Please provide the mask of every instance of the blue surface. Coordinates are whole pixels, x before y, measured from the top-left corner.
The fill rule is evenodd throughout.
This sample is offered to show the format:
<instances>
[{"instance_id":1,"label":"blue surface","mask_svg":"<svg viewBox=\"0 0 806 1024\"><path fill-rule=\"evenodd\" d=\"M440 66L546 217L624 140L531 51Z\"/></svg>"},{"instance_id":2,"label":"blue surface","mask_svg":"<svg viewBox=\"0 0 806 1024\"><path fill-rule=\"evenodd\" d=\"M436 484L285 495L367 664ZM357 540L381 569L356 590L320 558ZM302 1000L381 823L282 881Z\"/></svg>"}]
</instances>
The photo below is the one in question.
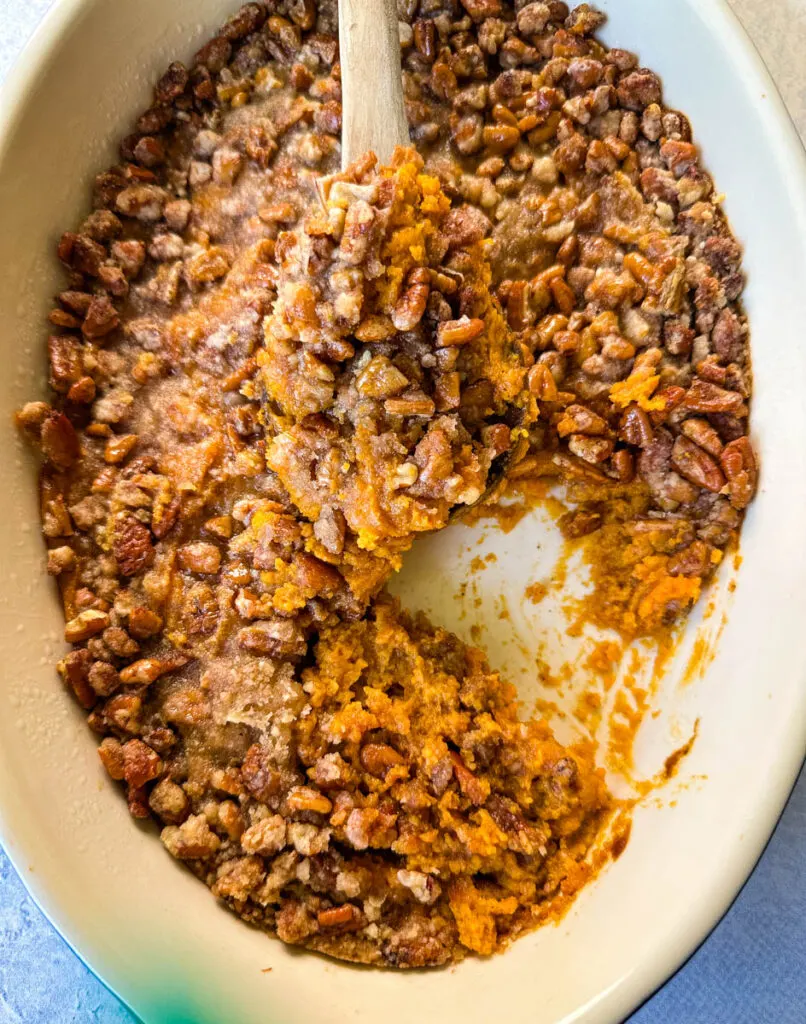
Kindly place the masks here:
<instances>
[{"instance_id":1,"label":"blue surface","mask_svg":"<svg viewBox=\"0 0 806 1024\"><path fill-rule=\"evenodd\" d=\"M806 774L804 770L771 842L737 901L703 946L677 975L631 1018L629 1024L798 1024L806 1023ZM31 901L7 859L0 852L0 1024L135 1024L135 1018L103 987L70 950Z\"/></svg>"}]
</instances>

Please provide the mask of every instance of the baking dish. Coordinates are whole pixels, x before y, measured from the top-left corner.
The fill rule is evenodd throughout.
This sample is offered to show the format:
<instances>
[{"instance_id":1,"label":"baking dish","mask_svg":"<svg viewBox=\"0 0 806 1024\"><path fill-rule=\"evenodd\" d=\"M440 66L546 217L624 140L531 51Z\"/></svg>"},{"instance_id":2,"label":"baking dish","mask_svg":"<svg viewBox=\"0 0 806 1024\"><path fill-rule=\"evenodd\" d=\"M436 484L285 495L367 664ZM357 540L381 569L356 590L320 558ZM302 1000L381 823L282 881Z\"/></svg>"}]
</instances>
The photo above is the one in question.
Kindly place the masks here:
<instances>
[{"instance_id":1,"label":"baking dish","mask_svg":"<svg viewBox=\"0 0 806 1024\"><path fill-rule=\"evenodd\" d=\"M699 737L675 790L638 809L628 851L583 897L561 924L528 937L495 961L466 963L455 971L405 976L346 968L288 950L229 919L190 878L179 872L151 837L138 836L116 794L103 779L93 746L50 669L59 645L60 613L42 568L42 550L36 532L32 462L9 431L0 455L5 529L0 553L6 584L0 603L5 680L0 697L0 829L4 842L39 903L88 962L147 1021L308 1021L375 1017L379 1004L392 1021L423 1015L478 1021L505 1014L511 1021L618 1020L666 976L707 932L741 884L769 834L804 752L804 663L797 616L806 583L806 571L799 545L806 474L800 442L806 418L801 396L805 360L798 339L804 304L797 285L804 268L803 154L770 82L726 7L673 0L610 0L606 41L635 51L665 79L668 100L689 113L738 237L745 243L756 380L753 422L764 465L762 491L745 527L737 587L716 659L702 679L683 689L676 661L660 698L681 736L699 718ZM0 391L6 425L14 408L43 386L42 319L59 273L47 255L59 230L78 217L90 175L112 157L112 144L147 97L150 83L171 57L188 56L224 15L220 3L154 0L124 6L111 0L62 0L26 52L2 99L0 201L5 227L0 304L8 366ZM451 626L457 535L451 533L415 553L398 588L412 605L424 601ZM484 586L506 590L516 605L528 569L522 552L544 542L545 525L537 516L511 541L497 540L499 564ZM652 748L646 759L662 762L669 745ZM509 654L503 646L490 654L506 670ZM721 595L715 615L727 609L728 594Z\"/></svg>"}]
</instances>

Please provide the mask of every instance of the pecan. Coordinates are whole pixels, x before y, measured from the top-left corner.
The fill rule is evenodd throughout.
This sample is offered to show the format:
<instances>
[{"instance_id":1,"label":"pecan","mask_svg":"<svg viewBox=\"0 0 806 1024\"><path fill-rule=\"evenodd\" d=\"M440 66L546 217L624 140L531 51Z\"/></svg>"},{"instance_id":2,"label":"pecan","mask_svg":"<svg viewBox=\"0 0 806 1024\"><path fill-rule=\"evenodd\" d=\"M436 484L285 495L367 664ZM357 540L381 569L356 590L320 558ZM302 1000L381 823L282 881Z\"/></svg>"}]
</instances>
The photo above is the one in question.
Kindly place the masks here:
<instances>
[{"instance_id":1,"label":"pecan","mask_svg":"<svg viewBox=\"0 0 806 1024\"><path fill-rule=\"evenodd\" d=\"M712 547L700 540L695 540L693 543L671 556L668 565L669 574L675 576L680 575L688 577L704 577L714 564L711 559Z\"/></svg>"},{"instance_id":2,"label":"pecan","mask_svg":"<svg viewBox=\"0 0 806 1024\"><path fill-rule=\"evenodd\" d=\"M614 444L611 440L600 437L592 437L581 434L572 434L568 439L569 450L573 454L587 462L593 464L605 462L613 452Z\"/></svg>"},{"instance_id":3,"label":"pecan","mask_svg":"<svg viewBox=\"0 0 806 1024\"><path fill-rule=\"evenodd\" d=\"M539 400L552 403L558 401L558 389L553 376L548 366L544 363L537 363L528 371L527 382L529 389Z\"/></svg>"},{"instance_id":4,"label":"pecan","mask_svg":"<svg viewBox=\"0 0 806 1024\"><path fill-rule=\"evenodd\" d=\"M694 487L672 469L671 458L674 442L666 430L656 430L654 440L642 451L638 461L638 472L646 482L663 510L673 510L680 504L688 504L696 499L697 493Z\"/></svg>"},{"instance_id":5,"label":"pecan","mask_svg":"<svg viewBox=\"0 0 806 1024\"><path fill-rule=\"evenodd\" d=\"M71 386L67 394L67 401L79 405L89 405L95 400L96 394L96 386L94 381L91 377L85 376L80 378Z\"/></svg>"},{"instance_id":6,"label":"pecan","mask_svg":"<svg viewBox=\"0 0 806 1024\"><path fill-rule=\"evenodd\" d=\"M532 36L543 32L551 17L551 11L549 5L543 2L533 2L527 4L518 12L517 19L518 32L525 36Z\"/></svg>"},{"instance_id":7,"label":"pecan","mask_svg":"<svg viewBox=\"0 0 806 1024\"><path fill-rule=\"evenodd\" d=\"M113 666L106 662L101 661L97 661L90 667L88 679L93 690L99 697L109 697L118 687L120 683L119 675Z\"/></svg>"},{"instance_id":8,"label":"pecan","mask_svg":"<svg viewBox=\"0 0 806 1024\"><path fill-rule=\"evenodd\" d=\"M112 257L119 265L126 278L133 279L137 277L142 269L146 258L146 247L144 242L132 239L113 243L111 253Z\"/></svg>"},{"instance_id":9,"label":"pecan","mask_svg":"<svg viewBox=\"0 0 806 1024\"><path fill-rule=\"evenodd\" d=\"M270 857L281 851L286 845L287 828L285 819L278 815L273 815L256 823L244 831L240 840L243 850L248 854Z\"/></svg>"},{"instance_id":10,"label":"pecan","mask_svg":"<svg viewBox=\"0 0 806 1024\"><path fill-rule=\"evenodd\" d=\"M383 406L389 415L406 417L410 416L430 418L436 410L434 401L421 392L412 392L399 397L386 399Z\"/></svg>"},{"instance_id":11,"label":"pecan","mask_svg":"<svg viewBox=\"0 0 806 1024\"><path fill-rule=\"evenodd\" d=\"M696 378L685 395L684 402L685 407L694 412L707 413L736 413L744 407L743 399L740 394L726 390L715 384Z\"/></svg>"},{"instance_id":12,"label":"pecan","mask_svg":"<svg viewBox=\"0 0 806 1024\"><path fill-rule=\"evenodd\" d=\"M618 98L621 106L629 110L642 111L651 104L661 103L661 82L654 73L645 69L638 69L623 77L617 86Z\"/></svg>"},{"instance_id":13,"label":"pecan","mask_svg":"<svg viewBox=\"0 0 806 1024\"><path fill-rule=\"evenodd\" d=\"M126 734L134 735L141 731L142 699L134 694L119 694L106 702L103 709L103 714L109 725Z\"/></svg>"},{"instance_id":14,"label":"pecan","mask_svg":"<svg viewBox=\"0 0 806 1024\"><path fill-rule=\"evenodd\" d=\"M437 331L437 346L444 347L462 346L472 341L485 331L485 322L480 319L463 316L459 319L440 322Z\"/></svg>"},{"instance_id":15,"label":"pecan","mask_svg":"<svg viewBox=\"0 0 806 1024\"><path fill-rule=\"evenodd\" d=\"M577 404L569 405L557 424L557 431L560 437L565 437L571 434L601 435L607 432L607 422L587 407Z\"/></svg>"},{"instance_id":16,"label":"pecan","mask_svg":"<svg viewBox=\"0 0 806 1024\"><path fill-rule=\"evenodd\" d=\"M105 446L104 455L104 461L109 464L116 465L121 463L126 459L133 449L137 442L138 436L134 434L128 434L124 435L116 435L108 439Z\"/></svg>"},{"instance_id":17,"label":"pecan","mask_svg":"<svg viewBox=\"0 0 806 1024\"><path fill-rule=\"evenodd\" d=\"M52 412L51 408L46 402L27 402L17 413L15 419L18 426L29 431L37 436L40 436L43 423Z\"/></svg>"},{"instance_id":18,"label":"pecan","mask_svg":"<svg viewBox=\"0 0 806 1024\"><path fill-rule=\"evenodd\" d=\"M358 907L350 902L318 912L317 921L320 928L330 932L344 933L360 930L366 923L366 919Z\"/></svg>"},{"instance_id":19,"label":"pecan","mask_svg":"<svg viewBox=\"0 0 806 1024\"><path fill-rule=\"evenodd\" d=\"M405 331L413 330L421 320L425 312L430 292L430 276L426 268L419 268L411 273L408 278L406 290L395 305L391 318L396 330Z\"/></svg>"},{"instance_id":20,"label":"pecan","mask_svg":"<svg viewBox=\"0 0 806 1024\"><path fill-rule=\"evenodd\" d=\"M134 662L120 671L120 680L125 685L149 685L164 675L172 673L185 666L190 660L187 656L177 653L160 658L145 658Z\"/></svg>"},{"instance_id":21,"label":"pecan","mask_svg":"<svg viewBox=\"0 0 806 1024\"><path fill-rule=\"evenodd\" d=\"M78 330L80 327L80 321L75 317L58 308L51 311L48 316L50 323L59 328L66 330Z\"/></svg>"},{"instance_id":22,"label":"pecan","mask_svg":"<svg viewBox=\"0 0 806 1024\"><path fill-rule=\"evenodd\" d=\"M226 250L219 246L213 246L186 260L184 267L184 276L191 288L197 288L226 276L230 268L230 261Z\"/></svg>"},{"instance_id":23,"label":"pecan","mask_svg":"<svg viewBox=\"0 0 806 1024\"><path fill-rule=\"evenodd\" d=\"M92 637L106 629L110 621L109 616L104 612L93 609L86 609L66 623L64 633L65 640L69 643L79 643Z\"/></svg>"},{"instance_id":24,"label":"pecan","mask_svg":"<svg viewBox=\"0 0 806 1024\"><path fill-rule=\"evenodd\" d=\"M161 103L157 103L144 112L138 119L135 126L138 133L145 134L154 134L160 132L170 124L173 118L173 111L167 104Z\"/></svg>"},{"instance_id":25,"label":"pecan","mask_svg":"<svg viewBox=\"0 0 806 1024\"><path fill-rule=\"evenodd\" d=\"M740 354L743 334L740 322L735 313L729 308L725 308L720 313L713 328L711 338L716 355L722 360L727 363L735 361Z\"/></svg>"},{"instance_id":26,"label":"pecan","mask_svg":"<svg viewBox=\"0 0 806 1024\"><path fill-rule=\"evenodd\" d=\"M111 738L105 738L100 745L98 749L98 755L104 767L111 778L116 781L122 781L124 778L124 761L123 746L117 739Z\"/></svg>"},{"instance_id":27,"label":"pecan","mask_svg":"<svg viewBox=\"0 0 806 1024\"><path fill-rule=\"evenodd\" d=\"M209 857L218 851L222 841L210 830L204 815L191 815L181 826L168 826L161 832L161 838L166 847L173 856L182 859L197 859Z\"/></svg>"},{"instance_id":28,"label":"pecan","mask_svg":"<svg viewBox=\"0 0 806 1024\"><path fill-rule=\"evenodd\" d=\"M758 475L757 464L751 443L747 437L740 437L726 445L720 456L720 462L728 483L728 492L731 503L736 509L743 509L750 503L756 491Z\"/></svg>"},{"instance_id":29,"label":"pecan","mask_svg":"<svg viewBox=\"0 0 806 1024\"><path fill-rule=\"evenodd\" d=\"M294 24L304 32L308 32L316 23L316 0L290 0L288 7L288 14Z\"/></svg>"},{"instance_id":30,"label":"pecan","mask_svg":"<svg viewBox=\"0 0 806 1024\"><path fill-rule=\"evenodd\" d=\"M382 779L391 768L405 763L405 759L393 748L387 744L369 743L362 747L360 753L360 760L363 767L369 773Z\"/></svg>"},{"instance_id":31,"label":"pecan","mask_svg":"<svg viewBox=\"0 0 806 1024\"><path fill-rule=\"evenodd\" d=\"M154 97L157 104L168 106L183 94L189 83L189 75L187 69L179 62L172 62L157 84Z\"/></svg>"},{"instance_id":32,"label":"pecan","mask_svg":"<svg viewBox=\"0 0 806 1024\"><path fill-rule=\"evenodd\" d=\"M81 450L78 436L69 419L61 412L51 411L42 422L40 440L43 455L45 459L58 469L67 470L78 460Z\"/></svg>"},{"instance_id":33,"label":"pecan","mask_svg":"<svg viewBox=\"0 0 806 1024\"><path fill-rule=\"evenodd\" d=\"M157 137L146 135L139 139L133 149L132 157L138 163L147 168L153 168L165 163L166 155L163 143Z\"/></svg>"},{"instance_id":34,"label":"pecan","mask_svg":"<svg viewBox=\"0 0 806 1024\"><path fill-rule=\"evenodd\" d=\"M126 742L122 749L124 778L129 785L139 788L159 777L163 769L163 763L159 756L149 746L138 739L133 739Z\"/></svg>"},{"instance_id":35,"label":"pecan","mask_svg":"<svg viewBox=\"0 0 806 1024\"><path fill-rule=\"evenodd\" d=\"M168 778L161 778L153 788L149 796L149 805L152 811L167 824L172 825L180 824L187 816L189 808L189 802L183 790L179 785Z\"/></svg>"},{"instance_id":36,"label":"pecan","mask_svg":"<svg viewBox=\"0 0 806 1024\"><path fill-rule=\"evenodd\" d=\"M296 622L290 619L274 618L240 630L237 637L240 646L251 653L263 656L300 658L307 652L307 643L304 632Z\"/></svg>"},{"instance_id":37,"label":"pecan","mask_svg":"<svg viewBox=\"0 0 806 1024\"><path fill-rule=\"evenodd\" d=\"M214 575L219 571L221 560L221 551L216 545L205 542L197 542L178 548L178 561L181 568L194 573L206 575Z\"/></svg>"},{"instance_id":38,"label":"pecan","mask_svg":"<svg viewBox=\"0 0 806 1024\"><path fill-rule=\"evenodd\" d=\"M139 640L144 640L156 635L161 631L163 622L160 616L148 608L141 606L136 606L128 613L128 629L132 636Z\"/></svg>"},{"instance_id":39,"label":"pecan","mask_svg":"<svg viewBox=\"0 0 806 1024\"><path fill-rule=\"evenodd\" d=\"M676 439L672 454L672 463L681 475L698 486L717 493L725 486L725 478L717 462L701 448L687 437L681 436Z\"/></svg>"},{"instance_id":40,"label":"pecan","mask_svg":"<svg viewBox=\"0 0 806 1024\"><path fill-rule=\"evenodd\" d=\"M602 523L602 516L598 513L590 510L580 509L564 514L559 521L559 525L564 537L568 539L576 539L590 534L599 529Z\"/></svg>"},{"instance_id":41,"label":"pecan","mask_svg":"<svg viewBox=\"0 0 806 1024\"><path fill-rule=\"evenodd\" d=\"M286 798L286 803L290 812L307 812L321 814L328 814L333 808L332 802L325 796L313 788L302 786L297 786L292 789Z\"/></svg>"},{"instance_id":42,"label":"pecan","mask_svg":"<svg viewBox=\"0 0 806 1024\"><path fill-rule=\"evenodd\" d=\"M241 766L241 774L244 784L249 792L258 800L262 802L267 802L279 792L282 782L280 775L270 764L267 752L258 744L253 744L247 751Z\"/></svg>"},{"instance_id":43,"label":"pecan","mask_svg":"<svg viewBox=\"0 0 806 1024\"><path fill-rule=\"evenodd\" d=\"M89 675L91 663L91 657L86 649L70 651L58 664L57 669L65 684L71 689L81 706L88 710L96 704L96 695L89 682Z\"/></svg>"},{"instance_id":44,"label":"pecan","mask_svg":"<svg viewBox=\"0 0 806 1024\"><path fill-rule=\"evenodd\" d=\"M181 509L180 498L174 498L166 502L155 504L152 514L151 530L157 539L162 539L172 530L176 523Z\"/></svg>"},{"instance_id":45,"label":"pecan","mask_svg":"<svg viewBox=\"0 0 806 1024\"><path fill-rule=\"evenodd\" d=\"M453 766L453 771L463 795L475 806L482 806L489 795L489 783L479 779L467 768L459 754L452 752L450 756Z\"/></svg>"},{"instance_id":46,"label":"pecan","mask_svg":"<svg viewBox=\"0 0 806 1024\"><path fill-rule=\"evenodd\" d=\"M214 75L220 72L225 66L229 60L232 52L232 46L228 39L222 35L212 39L199 50L193 60L193 64L202 66Z\"/></svg>"},{"instance_id":47,"label":"pecan","mask_svg":"<svg viewBox=\"0 0 806 1024\"><path fill-rule=\"evenodd\" d=\"M71 386L82 377L83 371L80 349L78 343L70 337L62 335L51 335L48 340L48 349L50 369L50 384L53 389L60 392L68 392Z\"/></svg>"},{"instance_id":48,"label":"pecan","mask_svg":"<svg viewBox=\"0 0 806 1024\"><path fill-rule=\"evenodd\" d=\"M150 565L153 559L154 553L150 530L132 516L123 515L115 523L113 534L113 551L119 571L123 576L134 576Z\"/></svg>"},{"instance_id":49,"label":"pecan","mask_svg":"<svg viewBox=\"0 0 806 1024\"><path fill-rule=\"evenodd\" d=\"M136 787L129 785L127 788L127 803L130 814L136 819L144 820L149 817L149 810L146 787Z\"/></svg>"},{"instance_id":50,"label":"pecan","mask_svg":"<svg viewBox=\"0 0 806 1024\"><path fill-rule=\"evenodd\" d=\"M238 11L229 18L220 31L220 35L233 43L253 33L265 23L267 15L267 8L263 3L250 2L241 7ZM311 24L305 27L310 28Z\"/></svg>"},{"instance_id":51,"label":"pecan","mask_svg":"<svg viewBox=\"0 0 806 1024\"><path fill-rule=\"evenodd\" d=\"M59 258L80 274L85 274L93 277L97 276L100 267L106 256L106 250L104 246L87 236L68 233L62 236L58 251Z\"/></svg>"},{"instance_id":52,"label":"pecan","mask_svg":"<svg viewBox=\"0 0 806 1024\"><path fill-rule=\"evenodd\" d=\"M719 458L723 449L723 444L716 430L704 419L692 417L683 421L680 428L683 434L715 458Z\"/></svg>"},{"instance_id":53,"label":"pecan","mask_svg":"<svg viewBox=\"0 0 806 1024\"><path fill-rule=\"evenodd\" d=\"M127 188L118 194L116 201L116 208L118 212L126 216L148 223L153 223L161 219L163 207L166 200L166 194L163 189L152 185L135 185Z\"/></svg>"},{"instance_id":54,"label":"pecan","mask_svg":"<svg viewBox=\"0 0 806 1024\"><path fill-rule=\"evenodd\" d=\"M424 19L420 18L415 21L413 25L413 38L414 44L419 53L429 62L433 63L437 54L437 35L435 23L432 19Z\"/></svg>"},{"instance_id":55,"label":"pecan","mask_svg":"<svg viewBox=\"0 0 806 1024\"><path fill-rule=\"evenodd\" d=\"M619 437L627 443L639 447L644 448L652 442L654 435L653 429L648 416L638 405L632 404L627 409L623 417Z\"/></svg>"},{"instance_id":56,"label":"pecan","mask_svg":"<svg viewBox=\"0 0 806 1024\"><path fill-rule=\"evenodd\" d=\"M60 547L49 549L47 559L47 571L49 575L57 576L64 572L71 571L76 566L76 556L74 551L68 544Z\"/></svg>"},{"instance_id":57,"label":"pecan","mask_svg":"<svg viewBox=\"0 0 806 1024\"><path fill-rule=\"evenodd\" d=\"M117 656L123 658L128 658L135 654L139 651L139 646L137 642L133 640L123 628L119 626L110 626L104 630L103 637L104 642L111 652Z\"/></svg>"}]
</instances>

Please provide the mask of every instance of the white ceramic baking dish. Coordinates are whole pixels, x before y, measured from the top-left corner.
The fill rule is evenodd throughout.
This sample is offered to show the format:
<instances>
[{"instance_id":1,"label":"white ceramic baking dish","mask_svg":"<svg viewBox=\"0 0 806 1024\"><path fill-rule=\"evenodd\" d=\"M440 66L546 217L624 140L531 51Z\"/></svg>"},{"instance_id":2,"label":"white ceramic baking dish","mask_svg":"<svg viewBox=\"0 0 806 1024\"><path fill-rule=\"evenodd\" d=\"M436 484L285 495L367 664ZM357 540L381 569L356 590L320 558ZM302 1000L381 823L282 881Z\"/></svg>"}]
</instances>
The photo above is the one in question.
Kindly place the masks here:
<instances>
[{"instance_id":1,"label":"white ceramic baking dish","mask_svg":"<svg viewBox=\"0 0 806 1024\"><path fill-rule=\"evenodd\" d=\"M44 571L31 460L9 425L15 407L44 390L44 315L58 279L53 242L82 215L92 174L114 159L114 143L149 97L149 85L171 58L187 58L235 6L223 0L60 0L30 43L0 98L0 384L3 433L0 448L0 658L0 837L34 896L69 942L147 1023L241 1024L441 1020L444 1024L610 1022L621 1019L671 973L706 935L742 884L773 828L802 759L806 737L806 646L801 616L806 605L806 372L806 162L792 127L761 62L722 0L601 0L610 17L606 41L633 50L665 79L667 101L689 114L738 236L745 245L756 386L752 421L763 464L763 483L743 534L743 563L717 657L700 682L678 686L679 660L658 699L670 724L668 735L644 743L647 764L664 760L677 723L680 739L699 717L699 737L675 792L638 809L628 850L581 898L560 925L545 928L488 962L470 960L455 970L407 974L350 968L289 949L242 924L216 904L207 890L169 859L150 829L134 826L119 795L105 779L81 715L61 690L51 666L60 649L61 614ZM412 558L402 590L463 630L450 594L459 542L446 535ZM487 538L502 556L488 589L503 589L518 608L532 553L544 540L545 524L538 516L521 527L516 541ZM490 635L493 660L509 671L507 648Z\"/></svg>"}]
</instances>

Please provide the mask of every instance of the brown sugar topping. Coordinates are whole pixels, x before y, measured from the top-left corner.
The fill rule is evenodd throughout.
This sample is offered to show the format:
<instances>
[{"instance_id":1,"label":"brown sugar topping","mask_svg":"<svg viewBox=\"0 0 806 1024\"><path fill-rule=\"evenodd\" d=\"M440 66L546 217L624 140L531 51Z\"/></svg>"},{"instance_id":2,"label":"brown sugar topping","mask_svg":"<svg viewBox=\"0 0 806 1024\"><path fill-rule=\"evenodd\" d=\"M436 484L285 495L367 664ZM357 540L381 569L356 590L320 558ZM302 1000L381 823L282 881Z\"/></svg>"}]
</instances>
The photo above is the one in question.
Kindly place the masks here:
<instances>
[{"instance_id":1,"label":"brown sugar topping","mask_svg":"<svg viewBox=\"0 0 806 1024\"><path fill-rule=\"evenodd\" d=\"M99 737L101 762L126 791L132 816L157 818L165 846L238 914L283 939L348 960L399 967L433 966L494 952L563 908L601 863L597 848L614 805L589 748L558 744L545 722L519 720L514 693L474 647L398 607L382 590L419 532L445 527L453 511L475 503L516 447L511 487L546 477L563 483L571 507L560 526L570 540L593 539L593 589L585 615L628 636L651 633L686 615L739 529L759 476L748 428L751 375L740 256L683 114L663 106L661 80L626 51L606 48L593 35L605 18L587 4L414 0L399 4L404 88L413 147L380 168L371 156L338 173L341 108L334 0L247 3L186 66L174 62L156 85L153 102L120 145L120 162L95 178L92 213L57 245L67 278L48 320L51 400L25 405L18 423L42 448L41 522L72 648L57 668Z\"/></svg>"}]
</instances>

